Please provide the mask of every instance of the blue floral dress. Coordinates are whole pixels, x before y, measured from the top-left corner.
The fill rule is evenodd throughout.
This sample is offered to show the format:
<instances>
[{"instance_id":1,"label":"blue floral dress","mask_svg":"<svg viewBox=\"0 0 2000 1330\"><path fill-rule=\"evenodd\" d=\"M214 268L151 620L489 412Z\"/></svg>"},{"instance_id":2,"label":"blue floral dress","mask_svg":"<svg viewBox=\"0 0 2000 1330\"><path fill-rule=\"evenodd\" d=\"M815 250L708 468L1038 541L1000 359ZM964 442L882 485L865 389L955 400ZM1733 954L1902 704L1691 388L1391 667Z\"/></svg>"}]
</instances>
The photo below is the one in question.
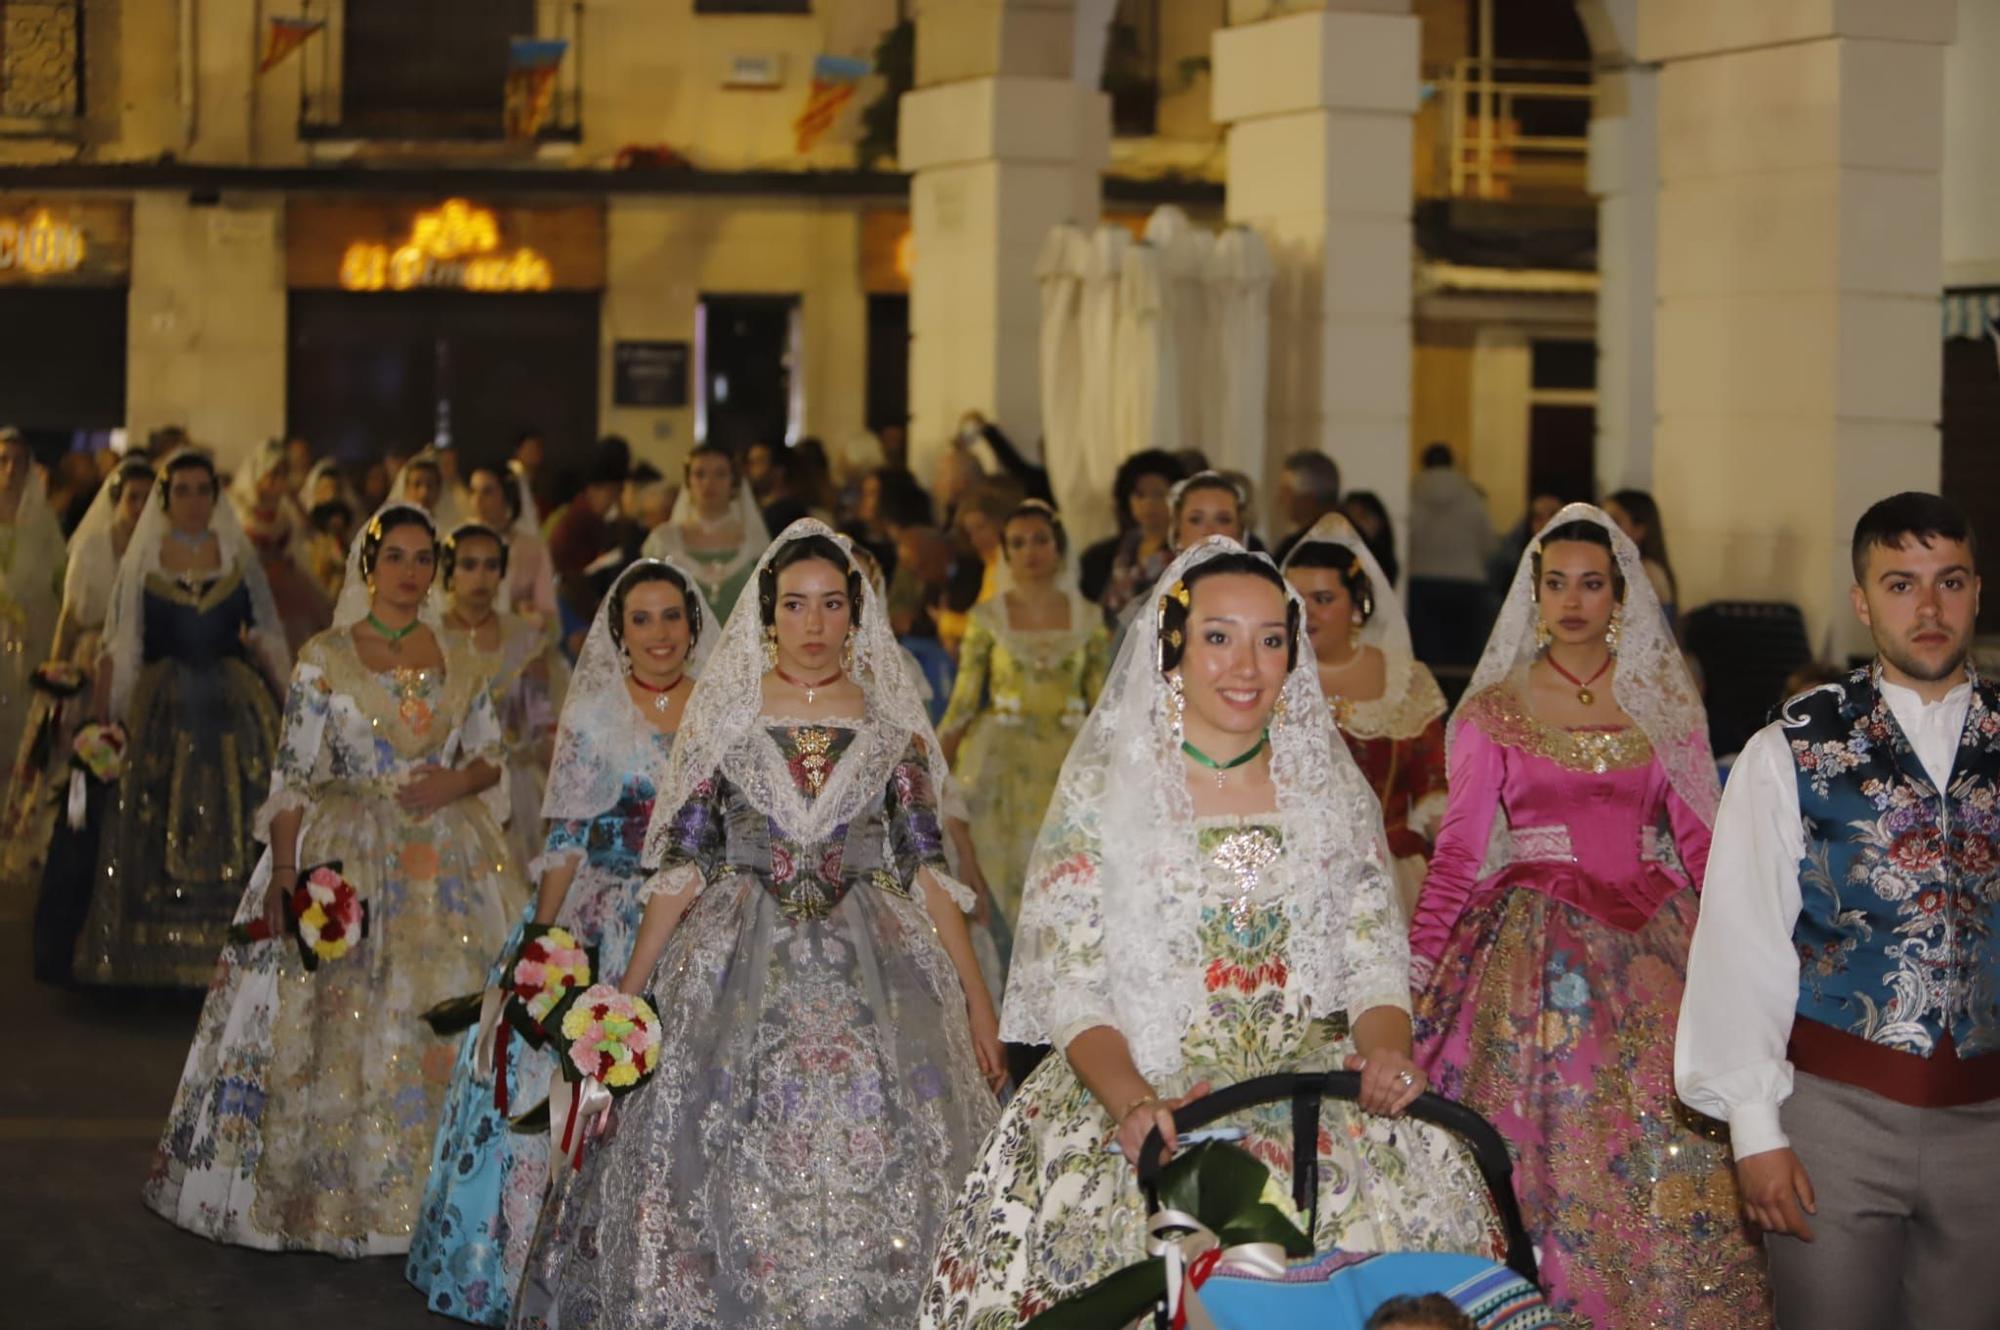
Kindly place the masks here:
<instances>
[{"instance_id":1,"label":"blue floral dress","mask_svg":"<svg viewBox=\"0 0 2000 1330\"><path fill-rule=\"evenodd\" d=\"M506 1117L524 1112L545 1098L553 1061L503 1030L510 1043L504 1074L507 1108L502 1113L494 1085L474 1070L476 1031L468 1032L458 1052L405 1275L425 1293L430 1310L476 1324L505 1325L548 1182L548 1135L511 1133ZM655 798L657 778L671 750L672 738L655 732L649 770L628 775L616 804L592 819L552 822L534 877L566 857L582 860L556 921L587 947L597 948L597 972L611 980L623 974L643 911L637 892L644 878L640 857ZM518 925L487 979L495 987L518 943Z\"/></svg>"}]
</instances>

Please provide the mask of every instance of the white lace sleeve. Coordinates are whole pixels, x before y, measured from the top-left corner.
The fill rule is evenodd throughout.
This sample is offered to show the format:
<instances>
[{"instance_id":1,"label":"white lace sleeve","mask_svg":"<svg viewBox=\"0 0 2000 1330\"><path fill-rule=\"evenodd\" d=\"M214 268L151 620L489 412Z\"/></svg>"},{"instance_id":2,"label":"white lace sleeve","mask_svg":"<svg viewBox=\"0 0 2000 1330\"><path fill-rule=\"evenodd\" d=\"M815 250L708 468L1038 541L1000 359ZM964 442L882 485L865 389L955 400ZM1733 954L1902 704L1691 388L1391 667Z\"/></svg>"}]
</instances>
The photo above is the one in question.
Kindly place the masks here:
<instances>
[{"instance_id":1,"label":"white lace sleeve","mask_svg":"<svg viewBox=\"0 0 2000 1330\"><path fill-rule=\"evenodd\" d=\"M919 882L936 888L944 893L962 913L970 914L976 908L977 898L970 888L950 874L935 868L925 868L919 874Z\"/></svg>"},{"instance_id":2,"label":"white lace sleeve","mask_svg":"<svg viewBox=\"0 0 2000 1330\"><path fill-rule=\"evenodd\" d=\"M672 864L650 875L641 886L637 897L642 907L656 895L678 897L692 892L696 897L705 889L706 881L699 867L692 862L683 861Z\"/></svg>"},{"instance_id":3,"label":"white lace sleeve","mask_svg":"<svg viewBox=\"0 0 2000 1330\"><path fill-rule=\"evenodd\" d=\"M302 658L293 672L285 703L283 722L267 798L254 815L253 831L258 840L269 843L272 820L280 813L306 810L310 807L312 788L319 765L331 708L332 687L324 671L316 663Z\"/></svg>"},{"instance_id":4,"label":"white lace sleeve","mask_svg":"<svg viewBox=\"0 0 2000 1330\"><path fill-rule=\"evenodd\" d=\"M1027 1044L1050 1044L1060 1050L1086 1029L1102 1025L1117 1026L1104 947L1104 925L1097 859L1087 851L1079 850L1053 860L1027 883L1009 971L1000 1031L1005 1041Z\"/></svg>"}]
</instances>

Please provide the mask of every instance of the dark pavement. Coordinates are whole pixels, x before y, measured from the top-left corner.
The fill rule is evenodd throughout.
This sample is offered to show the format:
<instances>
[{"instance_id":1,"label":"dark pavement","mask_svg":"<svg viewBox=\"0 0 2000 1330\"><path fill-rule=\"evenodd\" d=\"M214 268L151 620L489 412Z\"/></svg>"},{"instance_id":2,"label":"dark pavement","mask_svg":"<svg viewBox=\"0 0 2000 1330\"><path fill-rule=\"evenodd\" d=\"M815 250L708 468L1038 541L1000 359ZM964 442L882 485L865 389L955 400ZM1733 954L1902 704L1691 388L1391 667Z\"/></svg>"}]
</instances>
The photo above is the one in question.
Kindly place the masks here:
<instances>
[{"instance_id":1,"label":"dark pavement","mask_svg":"<svg viewBox=\"0 0 2000 1330\"><path fill-rule=\"evenodd\" d=\"M0 1011L5 1029L0 1095L0 1326L10 1330L382 1330L449 1330L460 1323L431 1315L401 1275L401 1258L346 1262L309 1254L273 1254L219 1246L175 1228L141 1206L139 1190L170 1103L199 1008L199 995L52 989L30 978L24 927L13 927L0 974Z\"/></svg>"}]
</instances>

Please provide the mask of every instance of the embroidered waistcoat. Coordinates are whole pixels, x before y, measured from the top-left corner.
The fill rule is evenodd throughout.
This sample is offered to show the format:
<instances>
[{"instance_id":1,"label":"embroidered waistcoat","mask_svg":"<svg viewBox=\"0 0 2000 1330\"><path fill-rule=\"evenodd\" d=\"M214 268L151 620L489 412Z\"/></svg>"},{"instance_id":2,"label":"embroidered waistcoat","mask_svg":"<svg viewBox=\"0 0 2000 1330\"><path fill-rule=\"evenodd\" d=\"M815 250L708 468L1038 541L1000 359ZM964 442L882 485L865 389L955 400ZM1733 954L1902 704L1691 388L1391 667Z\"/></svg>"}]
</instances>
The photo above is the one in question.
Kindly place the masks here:
<instances>
[{"instance_id":1,"label":"embroidered waistcoat","mask_svg":"<svg viewBox=\"0 0 2000 1330\"><path fill-rule=\"evenodd\" d=\"M2000 836L2000 689L1976 678L1948 787L1937 791L1883 697L1872 667L1790 701L1781 718L1795 767L1806 848L1799 872L1802 906L1793 934L1801 965L1797 1014L1884 1046L1928 1057L1947 1029L1961 1058L2000 1051Z\"/></svg>"}]
</instances>

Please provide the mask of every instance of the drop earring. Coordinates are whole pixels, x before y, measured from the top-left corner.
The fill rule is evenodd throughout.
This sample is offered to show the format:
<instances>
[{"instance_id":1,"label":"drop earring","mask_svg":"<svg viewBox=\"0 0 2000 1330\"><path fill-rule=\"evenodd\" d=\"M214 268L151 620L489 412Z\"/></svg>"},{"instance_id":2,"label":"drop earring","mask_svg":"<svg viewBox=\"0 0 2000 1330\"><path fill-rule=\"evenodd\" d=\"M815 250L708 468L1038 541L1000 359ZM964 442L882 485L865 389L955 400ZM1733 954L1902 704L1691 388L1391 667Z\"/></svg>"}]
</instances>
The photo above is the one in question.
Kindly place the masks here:
<instances>
[{"instance_id":1,"label":"drop earring","mask_svg":"<svg viewBox=\"0 0 2000 1330\"><path fill-rule=\"evenodd\" d=\"M775 669L778 662L778 656L777 637L774 625L767 625L764 636L763 651L767 669Z\"/></svg>"},{"instance_id":2,"label":"drop earring","mask_svg":"<svg viewBox=\"0 0 2000 1330\"><path fill-rule=\"evenodd\" d=\"M1546 649L1553 643L1553 633L1545 620L1538 611L1534 631L1534 636L1538 649Z\"/></svg>"},{"instance_id":3,"label":"drop earring","mask_svg":"<svg viewBox=\"0 0 2000 1330\"><path fill-rule=\"evenodd\" d=\"M851 675L854 669L854 636L851 629L844 638L841 659L842 671Z\"/></svg>"},{"instance_id":4,"label":"drop earring","mask_svg":"<svg viewBox=\"0 0 2000 1330\"><path fill-rule=\"evenodd\" d=\"M1604 636L1604 642L1609 653L1615 656L1618 652L1622 631L1622 606L1617 606L1614 610L1607 624Z\"/></svg>"},{"instance_id":5,"label":"drop earring","mask_svg":"<svg viewBox=\"0 0 2000 1330\"><path fill-rule=\"evenodd\" d=\"M1182 676L1178 670L1168 676L1170 685L1171 701L1171 725L1173 741L1178 745L1184 742L1185 691Z\"/></svg>"}]
</instances>

